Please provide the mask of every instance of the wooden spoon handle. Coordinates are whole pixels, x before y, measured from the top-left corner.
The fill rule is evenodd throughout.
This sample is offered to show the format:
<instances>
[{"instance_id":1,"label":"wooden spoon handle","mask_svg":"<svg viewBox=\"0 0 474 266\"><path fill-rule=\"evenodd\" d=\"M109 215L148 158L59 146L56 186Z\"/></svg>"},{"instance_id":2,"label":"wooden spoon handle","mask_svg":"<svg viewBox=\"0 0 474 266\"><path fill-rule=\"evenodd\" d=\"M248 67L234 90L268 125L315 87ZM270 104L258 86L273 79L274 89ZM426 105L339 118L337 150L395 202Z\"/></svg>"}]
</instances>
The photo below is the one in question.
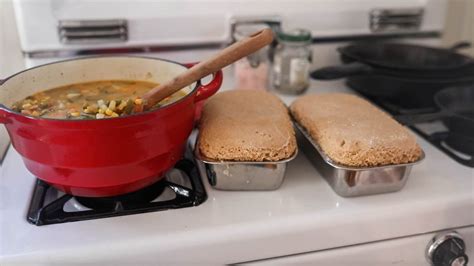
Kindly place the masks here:
<instances>
[{"instance_id":1,"label":"wooden spoon handle","mask_svg":"<svg viewBox=\"0 0 474 266\"><path fill-rule=\"evenodd\" d=\"M171 80L152 89L143 96L143 99L145 103L145 110L150 108L162 100L194 82L229 65L240 59L257 51L273 41L273 33L271 29L267 28L252 35L229 46L208 59L200 62L181 74Z\"/></svg>"}]
</instances>

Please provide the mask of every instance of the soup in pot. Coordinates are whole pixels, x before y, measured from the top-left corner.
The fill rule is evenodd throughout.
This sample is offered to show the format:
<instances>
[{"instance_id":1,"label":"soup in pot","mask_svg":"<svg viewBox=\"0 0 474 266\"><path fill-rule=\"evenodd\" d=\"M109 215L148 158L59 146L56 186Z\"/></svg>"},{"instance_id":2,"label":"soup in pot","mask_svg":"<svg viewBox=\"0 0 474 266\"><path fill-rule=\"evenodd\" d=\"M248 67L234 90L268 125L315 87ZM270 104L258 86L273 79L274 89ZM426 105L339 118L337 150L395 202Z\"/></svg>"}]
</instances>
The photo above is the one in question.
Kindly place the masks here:
<instances>
[{"instance_id":1,"label":"soup in pot","mask_svg":"<svg viewBox=\"0 0 474 266\"><path fill-rule=\"evenodd\" d=\"M144 101L139 97L158 85L159 84L153 82L125 80L108 80L104 81L97 81L67 85L39 92L13 104L11 108L15 111L27 115L46 118L59 119L100 119L124 116L132 113L137 107L142 105ZM156 108L177 101L186 95L184 91L179 91L171 96L163 100L152 108Z\"/></svg>"}]
</instances>

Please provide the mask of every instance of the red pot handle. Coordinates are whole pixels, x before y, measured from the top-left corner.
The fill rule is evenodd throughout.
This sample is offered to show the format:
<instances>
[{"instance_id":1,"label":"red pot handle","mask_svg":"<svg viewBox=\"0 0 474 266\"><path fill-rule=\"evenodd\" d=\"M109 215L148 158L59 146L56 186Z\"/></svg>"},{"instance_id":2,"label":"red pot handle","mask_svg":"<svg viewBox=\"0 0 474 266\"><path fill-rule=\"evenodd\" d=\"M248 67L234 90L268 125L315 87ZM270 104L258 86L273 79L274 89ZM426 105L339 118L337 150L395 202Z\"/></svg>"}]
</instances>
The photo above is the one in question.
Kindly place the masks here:
<instances>
[{"instance_id":1,"label":"red pot handle","mask_svg":"<svg viewBox=\"0 0 474 266\"><path fill-rule=\"evenodd\" d=\"M213 77L212 81L205 85L200 85L197 91L195 99L195 102L198 102L204 100L208 98L217 92L221 86L223 81L223 75L222 70L220 70L214 73L213 72ZM198 63L186 63L188 64L184 64L189 68Z\"/></svg>"}]
</instances>

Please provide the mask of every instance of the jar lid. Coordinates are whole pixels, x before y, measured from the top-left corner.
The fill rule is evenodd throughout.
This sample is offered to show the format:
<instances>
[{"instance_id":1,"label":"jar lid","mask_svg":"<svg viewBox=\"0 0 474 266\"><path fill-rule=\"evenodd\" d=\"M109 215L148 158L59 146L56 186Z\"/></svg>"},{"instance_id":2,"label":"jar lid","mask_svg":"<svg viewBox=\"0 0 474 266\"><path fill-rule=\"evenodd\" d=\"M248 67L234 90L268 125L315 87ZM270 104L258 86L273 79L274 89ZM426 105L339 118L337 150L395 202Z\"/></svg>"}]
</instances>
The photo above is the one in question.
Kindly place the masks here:
<instances>
[{"instance_id":1,"label":"jar lid","mask_svg":"<svg viewBox=\"0 0 474 266\"><path fill-rule=\"evenodd\" d=\"M281 31L277 32L277 36L279 40L283 41L294 42L307 42L311 41L312 37L311 36L311 32L307 30L303 29L295 29L285 32Z\"/></svg>"}]
</instances>

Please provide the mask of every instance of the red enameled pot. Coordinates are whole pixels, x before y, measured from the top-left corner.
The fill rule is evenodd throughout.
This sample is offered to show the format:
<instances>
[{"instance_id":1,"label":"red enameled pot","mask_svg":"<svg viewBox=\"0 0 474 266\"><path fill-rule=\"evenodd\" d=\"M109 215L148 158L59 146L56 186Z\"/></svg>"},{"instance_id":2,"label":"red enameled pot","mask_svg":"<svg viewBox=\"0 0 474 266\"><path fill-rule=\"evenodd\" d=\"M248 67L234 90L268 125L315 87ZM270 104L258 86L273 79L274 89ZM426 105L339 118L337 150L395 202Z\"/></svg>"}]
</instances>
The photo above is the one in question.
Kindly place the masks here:
<instances>
[{"instance_id":1,"label":"red enameled pot","mask_svg":"<svg viewBox=\"0 0 474 266\"><path fill-rule=\"evenodd\" d=\"M65 192L77 196L96 197L113 196L131 192L151 184L163 178L165 172L173 166L183 155L187 139L192 131L198 103L212 95L221 87L223 77L221 71L214 74L213 79L208 85L202 85L198 82L184 89L188 95L178 101L155 110L123 117L100 120L59 120L29 117L13 111L8 108L13 103L39 91L64 85L89 81L117 79L126 80L141 80L162 82L171 78L186 70L187 66L175 62L152 58L128 56L102 56L63 61L32 68L16 74L6 79L0 87L0 123L4 123L14 148L21 155L28 170L40 179Z\"/></svg>"}]
</instances>

